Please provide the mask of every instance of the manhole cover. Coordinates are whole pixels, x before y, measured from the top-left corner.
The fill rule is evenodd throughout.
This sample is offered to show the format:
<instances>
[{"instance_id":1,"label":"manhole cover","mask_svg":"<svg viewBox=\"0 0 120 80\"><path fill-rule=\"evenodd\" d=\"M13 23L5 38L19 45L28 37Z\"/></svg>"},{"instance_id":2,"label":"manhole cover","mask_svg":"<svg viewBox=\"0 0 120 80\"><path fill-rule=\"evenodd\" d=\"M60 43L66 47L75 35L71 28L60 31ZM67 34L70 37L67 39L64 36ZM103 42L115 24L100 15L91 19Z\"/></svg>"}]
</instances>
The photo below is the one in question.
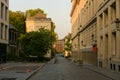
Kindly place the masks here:
<instances>
[{"instance_id":1,"label":"manhole cover","mask_svg":"<svg viewBox=\"0 0 120 80\"><path fill-rule=\"evenodd\" d=\"M0 80L16 80L16 78L3 78L1 79Z\"/></svg>"}]
</instances>

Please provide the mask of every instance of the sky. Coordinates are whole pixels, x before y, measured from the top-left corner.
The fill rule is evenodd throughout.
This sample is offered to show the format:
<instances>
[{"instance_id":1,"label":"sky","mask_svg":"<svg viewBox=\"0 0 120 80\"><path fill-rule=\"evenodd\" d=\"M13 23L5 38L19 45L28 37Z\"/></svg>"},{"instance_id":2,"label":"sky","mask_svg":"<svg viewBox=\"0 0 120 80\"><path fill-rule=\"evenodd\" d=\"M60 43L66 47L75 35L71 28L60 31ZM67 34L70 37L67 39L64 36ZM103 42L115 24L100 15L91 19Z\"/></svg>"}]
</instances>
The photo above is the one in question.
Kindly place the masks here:
<instances>
[{"instance_id":1,"label":"sky","mask_svg":"<svg viewBox=\"0 0 120 80\"><path fill-rule=\"evenodd\" d=\"M58 34L59 38L59 39L63 39L70 31L71 33L71 22L70 24L71 20L70 21L71 17L70 19L71 4L71 0L9 0L9 9L13 11L20 11L24 12L29 9L34 9L38 8L42 9L46 14L47 12L47 17L53 19L51 20L55 23L56 29L55 27L55 32Z\"/></svg>"}]
</instances>

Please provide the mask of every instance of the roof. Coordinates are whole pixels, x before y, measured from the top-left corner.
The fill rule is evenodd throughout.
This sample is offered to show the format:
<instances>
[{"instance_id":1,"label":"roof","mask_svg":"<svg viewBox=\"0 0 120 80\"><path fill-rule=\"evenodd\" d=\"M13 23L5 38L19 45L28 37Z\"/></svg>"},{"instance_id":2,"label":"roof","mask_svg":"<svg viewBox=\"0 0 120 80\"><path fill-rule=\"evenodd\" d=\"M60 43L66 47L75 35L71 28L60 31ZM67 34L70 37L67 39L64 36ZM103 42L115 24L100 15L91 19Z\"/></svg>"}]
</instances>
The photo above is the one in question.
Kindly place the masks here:
<instances>
[{"instance_id":1,"label":"roof","mask_svg":"<svg viewBox=\"0 0 120 80\"><path fill-rule=\"evenodd\" d=\"M45 16L44 14L40 12L35 15L31 17L32 16L28 16L27 18L28 20L37 19L46 18L46 14Z\"/></svg>"},{"instance_id":2,"label":"roof","mask_svg":"<svg viewBox=\"0 0 120 80\"><path fill-rule=\"evenodd\" d=\"M9 29L13 29L16 30L16 28L11 25L9 25Z\"/></svg>"}]
</instances>

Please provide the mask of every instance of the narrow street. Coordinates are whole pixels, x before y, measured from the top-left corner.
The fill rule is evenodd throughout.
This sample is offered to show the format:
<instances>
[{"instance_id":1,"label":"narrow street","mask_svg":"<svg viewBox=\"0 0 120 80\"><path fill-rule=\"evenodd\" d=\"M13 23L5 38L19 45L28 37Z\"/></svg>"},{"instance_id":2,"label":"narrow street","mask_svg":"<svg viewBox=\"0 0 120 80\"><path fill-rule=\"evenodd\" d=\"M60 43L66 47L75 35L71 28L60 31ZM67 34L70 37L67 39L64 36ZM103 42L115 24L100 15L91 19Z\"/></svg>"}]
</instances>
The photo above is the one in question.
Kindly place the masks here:
<instances>
[{"instance_id":1,"label":"narrow street","mask_svg":"<svg viewBox=\"0 0 120 80\"><path fill-rule=\"evenodd\" d=\"M39 71L28 80L113 80L109 78L104 76L105 75L102 75L94 71L88 69L84 67L76 65L67 60L62 57L58 57L58 62L56 63L53 62L53 60L49 62Z\"/></svg>"}]
</instances>

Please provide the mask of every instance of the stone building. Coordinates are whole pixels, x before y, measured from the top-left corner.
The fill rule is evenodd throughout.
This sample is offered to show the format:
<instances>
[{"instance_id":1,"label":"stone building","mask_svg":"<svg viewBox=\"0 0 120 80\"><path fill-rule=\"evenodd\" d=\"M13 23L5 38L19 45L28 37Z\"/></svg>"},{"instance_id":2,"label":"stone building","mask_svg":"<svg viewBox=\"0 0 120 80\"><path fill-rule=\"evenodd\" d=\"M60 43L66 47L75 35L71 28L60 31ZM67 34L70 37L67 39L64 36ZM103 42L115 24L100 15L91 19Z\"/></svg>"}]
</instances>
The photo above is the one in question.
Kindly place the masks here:
<instances>
[{"instance_id":1,"label":"stone building","mask_svg":"<svg viewBox=\"0 0 120 80\"><path fill-rule=\"evenodd\" d=\"M120 30L120 24L119 26L120 22L120 0L107 0L99 2L98 2L99 4L97 16L97 36L98 52L98 66L101 67L106 68L117 71L120 71L120 32L119 28Z\"/></svg>"},{"instance_id":2,"label":"stone building","mask_svg":"<svg viewBox=\"0 0 120 80\"><path fill-rule=\"evenodd\" d=\"M47 17L43 14L39 12L40 13L38 13L34 16L32 16L32 17L28 15L28 17L26 19L26 32L37 31L41 28L43 28L51 30L52 26L53 26L53 22L52 22L51 18L45 18Z\"/></svg>"},{"instance_id":3,"label":"stone building","mask_svg":"<svg viewBox=\"0 0 120 80\"><path fill-rule=\"evenodd\" d=\"M31 17L30 15L27 16L26 21L26 32L37 31L41 28L46 28L44 29L52 30L54 26L53 22L52 22L51 18L48 18L43 14L39 12L40 13L38 13L35 15ZM47 58L51 58L51 50L49 50L49 52L44 56Z\"/></svg>"},{"instance_id":4,"label":"stone building","mask_svg":"<svg viewBox=\"0 0 120 80\"><path fill-rule=\"evenodd\" d=\"M72 44L73 60L80 60L84 63L95 65L102 68L105 68L117 71L120 71L120 0L71 0L72 4L71 16L72 28ZM75 49L76 47L76 51Z\"/></svg>"},{"instance_id":5,"label":"stone building","mask_svg":"<svg viewBox=\"0 0 120 80\"><path fill-rule=\"evenodd\" d=\"M6 62L7 46L8 46L8 37L9 23L9 18L8 20L9 15L8 17L9 11L9 0L0 0L0 63L5 62Z\"/></svg>"},{"instance_id":6,"label":"stone building","mask_svg":"<svg viewBox=\"0 0 120 80\"><path fill-rule=\"evenodd\" d=\"M72 4L72 7L70 15L71 17L72 33L71 38L72 36L72 61L77 61L81 60L82 62L82 58L80 52L79 54L80 50L79 47L80 43L79 45L79 38L80 40L78 33L79 30L78 29L80 28L81 24L80 20L81 22L81 20L80 16L81 18L80 14L81 16L81 11L84 6L86 2L86 0L71 0Z\"/></svg>"}]
</instances>

